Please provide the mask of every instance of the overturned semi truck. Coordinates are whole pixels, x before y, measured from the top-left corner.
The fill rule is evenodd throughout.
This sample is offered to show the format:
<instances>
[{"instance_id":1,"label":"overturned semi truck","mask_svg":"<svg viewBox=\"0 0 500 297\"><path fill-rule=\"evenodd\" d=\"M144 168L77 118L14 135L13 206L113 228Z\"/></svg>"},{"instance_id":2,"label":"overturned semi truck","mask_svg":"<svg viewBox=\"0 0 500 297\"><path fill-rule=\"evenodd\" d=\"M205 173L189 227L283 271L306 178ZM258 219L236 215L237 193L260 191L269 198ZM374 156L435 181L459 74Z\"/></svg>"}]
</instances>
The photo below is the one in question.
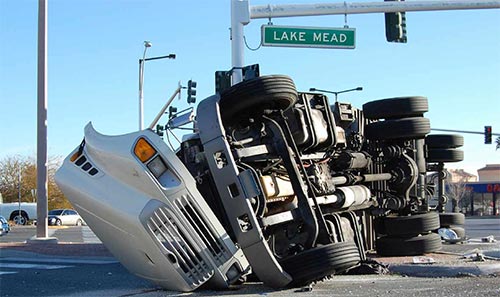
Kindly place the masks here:
<instances>
[{"instance_id":1,"label":"overturned semi truck","mask_svg":"<svg viewBox=\"0 0 500 297\"><path fill-rule=\"evenodd\" d=\"M85 127L84 140L66 159L56 175L58 185L94 232L118 260L131 272L171 290L192 291L205 284L214 288L224 288L243 283L248 275L253 274L267 286L278 288L304 285L351 269L366 260L367 251L375 249L381 256L416 255L439 250L442 238L434 231L440 227L439 214L427 202L437 188L426 180L427 172L443 170L443 163L463 160L463 151L456 149L463 144L463 138L455 135L430 135L430 122L424 115L429 109L426 97L400 97L371 101L358 108L343 102L332 102L322 93L297 91L293 79L284 75L269 75L249 78L201 101L196 108L196 117L187 116L193 128L183 138L176 151L151 129L115 136L106 136L97 132L90 123ZM183 116L170 113L170 120Z\"/></svg>"}]
</instances>

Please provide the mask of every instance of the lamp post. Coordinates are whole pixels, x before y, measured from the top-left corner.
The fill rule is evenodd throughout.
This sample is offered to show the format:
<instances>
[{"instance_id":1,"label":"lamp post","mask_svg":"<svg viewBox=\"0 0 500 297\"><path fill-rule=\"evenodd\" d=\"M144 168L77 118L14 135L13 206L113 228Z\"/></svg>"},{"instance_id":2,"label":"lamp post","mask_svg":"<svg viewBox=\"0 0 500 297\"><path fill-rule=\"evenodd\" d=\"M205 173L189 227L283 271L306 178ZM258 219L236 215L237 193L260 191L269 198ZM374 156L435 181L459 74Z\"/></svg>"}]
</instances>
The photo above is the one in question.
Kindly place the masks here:
<instances>
[{"instance_id":1,"label":"lamp post","mask_svg":"<svg viewBox=\"0 0 500 297\"><path fill-rule=\"evenodd\" d=\"M361 91L364 89L361 87L356 87L356 88L339 91L331 91L319 89L314 88L310 88L309 91L315 92L319 92L330 93L335 95L335 102L337 102L337 100L338 94L350 92L355 91Z\"/></svg>"},{"instance_id":2,"label":"lamp post","mask_svg":"<svg viewBox=\"0 0 500 297\"><path fill-rule=\"evenodd\" d=\"M151 47L152 43L149 41L144 41L144 50L142 59L139 59L139 130L142 130L144 127L143 120L144 110L143 112L144 106L143 86L144 80L144 66L146 61L162 59L175 59L176 55L175 54L171 54L164 56L154 57L150 58L146 58L146 53L147 49Z\"/></svg>"}]
</instances>

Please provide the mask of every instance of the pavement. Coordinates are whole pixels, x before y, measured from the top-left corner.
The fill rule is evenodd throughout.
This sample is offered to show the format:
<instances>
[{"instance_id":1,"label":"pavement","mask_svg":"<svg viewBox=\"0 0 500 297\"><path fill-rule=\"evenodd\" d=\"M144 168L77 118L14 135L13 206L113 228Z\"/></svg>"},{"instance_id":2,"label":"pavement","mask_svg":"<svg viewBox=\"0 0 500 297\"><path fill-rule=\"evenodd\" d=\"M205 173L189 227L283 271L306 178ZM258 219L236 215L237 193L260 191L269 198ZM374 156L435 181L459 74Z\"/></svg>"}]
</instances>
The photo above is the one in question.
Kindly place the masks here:
<instances>
[{"instance_id":1,"label":"pavement","mask_svg":"<svg viewBox=\"0 0 500 297\"><path fill-rule=\"evenodd\" d=\"M488 243L483 242L479 239L472 239L461 243L453 244L443 243L442 249L435 253L431 253L420 256L390 257L383 257L379 256L374 253L369 253L368 257L382 264L388 268L391 273L402 275L418 277L445 277L478 276L493 275L500 276L500 241ZM0 251L1 257L11 256L17 254L32 253L37 254L43 257L49 256L66 257L81 257L86 259L115 260L113 256L102 243L74 242L68 242L48 243L42 242L34 243L29 240L25 242L10 243L6 242L0 243Z\"/></svg>"},{"instance_id":2,"label":"pavement","mask_svg":"<svg viewBox=\"0 0 500 297\"><path fill-rule=\"evenodd\" d=\"M472 276L482 276L493 275L500 276L500 242L484 243L479 240L469 240L462 243L451 244L443 242L442 248L440 251L419 256L391 257L381 257L375 254L369 254L369 257L383 264L387 265L390 272L407 276L422 277L449 277Z\"/></svg>"}]
</instances>

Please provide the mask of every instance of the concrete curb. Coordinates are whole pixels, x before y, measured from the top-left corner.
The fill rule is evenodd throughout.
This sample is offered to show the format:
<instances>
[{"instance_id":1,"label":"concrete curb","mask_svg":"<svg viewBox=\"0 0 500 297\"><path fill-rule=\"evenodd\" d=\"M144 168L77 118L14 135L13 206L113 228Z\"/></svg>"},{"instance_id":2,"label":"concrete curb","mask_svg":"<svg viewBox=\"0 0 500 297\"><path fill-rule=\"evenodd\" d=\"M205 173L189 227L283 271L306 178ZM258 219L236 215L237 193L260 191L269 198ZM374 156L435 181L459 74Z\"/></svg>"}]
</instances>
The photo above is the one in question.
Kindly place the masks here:
<instances>
[{"instance_id":1,"label":"concrete curb","mask_svg":"<svg viewBox=\"0 0 500 297\"><path fill-rule=\"evenodd\" d=\"M404 275L418 277L453 277L469 275L482 276L491 275L495 274L500 276L500 263L494 263L492 264L488 264L463 266L439 265L427 264L423 265L419 264L389 264L388 267L391 272Z\"/></svg>"}]
</instances>

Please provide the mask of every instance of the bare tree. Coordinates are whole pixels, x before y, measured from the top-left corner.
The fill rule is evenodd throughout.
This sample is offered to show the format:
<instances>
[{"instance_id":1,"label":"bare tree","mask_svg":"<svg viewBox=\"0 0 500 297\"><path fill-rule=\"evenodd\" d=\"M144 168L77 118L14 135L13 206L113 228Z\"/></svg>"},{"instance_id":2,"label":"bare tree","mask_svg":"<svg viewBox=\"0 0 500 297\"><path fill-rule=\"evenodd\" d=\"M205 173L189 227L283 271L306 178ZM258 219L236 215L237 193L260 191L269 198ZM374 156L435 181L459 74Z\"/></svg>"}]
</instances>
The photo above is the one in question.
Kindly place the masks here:
<instances>
[{"instance_id":1,"label":"bare tree","mask_svg":"<svg viewBox=\"0 0 500 297\"><path fill-rule=\"evenodd\" d=\"M0 194L1 192L5 203L18 201L20 191L22 202L31 202L35 199L32 194L32 190L37 188L37 179L36 162L35 158L18 155L4 157L0 162ZM49 209L58 208L71 208L71 205L57 186L54 179L55 172L61 163L61 157L49 157L48 164L48 205Z\"/></svg>"},{"instance_id":2,"label":"bare tree","mask_svg":"<svg viewBox=\"0 0 500 297\"><path fill-rule=\"evenodd\" d=\"M447 181L446 190L447 195L452 201L452 212L458 212L459 210L458 206L460 201L465 197L468 196L469 191L466 186L466 183L470 181L475 176L466 172L462 169L455 170L449 170L450 173L449 178Z\"/></svg>"}]
</instances>

